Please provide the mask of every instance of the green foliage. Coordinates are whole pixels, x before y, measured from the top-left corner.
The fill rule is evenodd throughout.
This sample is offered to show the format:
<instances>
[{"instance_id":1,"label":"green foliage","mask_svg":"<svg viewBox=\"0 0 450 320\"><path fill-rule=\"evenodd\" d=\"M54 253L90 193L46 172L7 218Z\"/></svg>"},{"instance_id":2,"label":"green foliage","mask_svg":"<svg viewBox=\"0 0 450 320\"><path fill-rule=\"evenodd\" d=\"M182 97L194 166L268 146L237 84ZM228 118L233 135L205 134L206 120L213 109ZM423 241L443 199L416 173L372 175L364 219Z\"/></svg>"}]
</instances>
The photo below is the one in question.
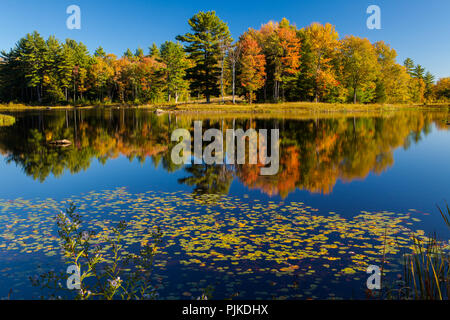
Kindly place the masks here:
<instances>
[{"instance_id":1,"label":"green foliage","mask_svg":"<svg viewBox=\"0 0 450 320\"><path fill-rule=\"evenodd\" d=\"M406 58L403 64L405 67L408 73L408 74L412 75L413 74L414 64L413 60L410 58Z\"/></svg>"},{"instance_id":2,"label":"green foliage","mask_svg":"<svg viewBox=\"0 0 450 320\"><path fill-rule=\"evenodd\" d=\"M183 48L180 44L167 41L161 45L160 56L161 61L166 65L163 68L162 72L165 78L166 87L168 95L168 99L169 103L170 101L172 93L175 97L175 102L178 102L178 98L180 94L188 89L188 82L185 78L186 74L186 70L189 64L186 58Z\"/></svg>"},{"instance_id":3,"label":"green foliage","mask_svg":"<svg viewBox=\"0 0 450 320\"><path fill-rule=\"evenodd\" d=\"M97 57L103 58L106 57L106 53L102 47L100 47L102 46L98 47L94 53L94 56Z\"/></svg>"},{"instance_id":4,"label":"green foliage","mask_svg":"<svg viewBox=\"0 0 450 320\"><path fill-rule=\"evenodd\" d=\"M154 59L159 58L160 54L160 53L159 49L155 43L153 43L151 47L149 49L150 57L154 58L156 58Z\"/></svg>"},{"instance_id":5,"label":"green foliage","mask_svg":"<svg viewBox=\"0 0 450 320\"><path fill-rule=\"evenodd\" d=\"M224 57L221 47L224 43L232 41L227 24L220 20L214 11L207 12L200 12L193 16L188 22L192 30L192 33L187 33L176 37L177 40L187 43L186 51L189 55L189 58L192 62L193 66L187 70L187 75L191 82L191 90L195 93L199 93L205 95L207 102L210 102L211 96L216 96L220 94L219 85L219 78L221 74L221 70L219 66L219 60Z\"/></svg>"}]
</instances>

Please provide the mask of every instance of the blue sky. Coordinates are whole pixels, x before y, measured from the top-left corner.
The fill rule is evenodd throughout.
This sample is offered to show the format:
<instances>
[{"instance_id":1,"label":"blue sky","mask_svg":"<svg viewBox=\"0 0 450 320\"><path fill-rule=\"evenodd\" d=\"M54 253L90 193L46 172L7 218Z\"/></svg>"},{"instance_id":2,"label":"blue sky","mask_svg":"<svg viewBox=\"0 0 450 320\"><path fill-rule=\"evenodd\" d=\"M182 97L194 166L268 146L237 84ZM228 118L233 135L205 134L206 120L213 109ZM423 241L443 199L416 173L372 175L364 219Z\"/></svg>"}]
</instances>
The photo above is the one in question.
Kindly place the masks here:
<instances>
[{"instance_id":1,"label":"blue sky","mask_svg":"<svg viewBox=\"0 0 450 320\"><path fill-rule=\"evenodd\" d=\"M221 19L227 22L235 39L249 27L259 28L261 24L286 17L300 28L315 22L329 22L335 25L341 37L350 34L368 38L372 41L384 40L397 50L399 63L408 56L438 77L450 77L450 0L370 0L297 0L293 1L277 0L231 0L225 1L203 0L196 1L180 0L130 0L126 1L108 0L40 0L0 0L0 49L8 49L14 46L15 42L27 33L36 30L46 37L53 34L60 39L71 38L86 44L91 51L100 45L108 52L120 55L128 48L135 49L140 46L146 53L148 47L154 42L159 44L167 40L174 40L175 36L188 31L187 19L200 10L215 10ZM67 30L66 25L66 8L72 4L80 5L82 17L82 30ZM366 8L373 3L381 8L382 30L369 30L366 26Z\"/></svg>"}]
</instances>

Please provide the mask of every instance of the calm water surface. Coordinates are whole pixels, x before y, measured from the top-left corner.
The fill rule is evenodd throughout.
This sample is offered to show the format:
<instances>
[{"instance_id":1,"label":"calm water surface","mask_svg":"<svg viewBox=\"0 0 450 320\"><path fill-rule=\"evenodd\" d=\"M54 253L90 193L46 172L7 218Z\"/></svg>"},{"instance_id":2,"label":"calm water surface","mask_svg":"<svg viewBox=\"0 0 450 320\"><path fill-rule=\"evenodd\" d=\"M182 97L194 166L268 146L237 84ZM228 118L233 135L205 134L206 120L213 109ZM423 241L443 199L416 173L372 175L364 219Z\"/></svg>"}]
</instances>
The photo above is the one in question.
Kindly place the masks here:
<instances>
[{"instance_id":1,"label":"calm water surface","mask_svg":"<svg viewBox=\"0 0 450 320\"><path fill-rule=\"evenodd\" d=\"M98 109L90 110L16 112L16 124L0 129L0 297L6 297L12 288L12 298L37 298L40 291L32 287L29 278L48 270L65 271L65 266L57 246L54 215L74 201L88 226L102 230L123 219L131 222L126 244L130 252L148 238L148 228L157 225L162 228L164 241L155 268L155 281L161 298L180 299L195 299L208 287L214 298L302 299L311 298L365 298L366 267L370 264L380 264L385 231L388 235L389 276L396 277L400 254L404 252L410 230L427 233L436 231L446 241L450 236L436 208L450 198L450 147L449 115L444 112L407 111L355 116L315 116L308 119L210 115L155 115L149 111L133 109ZM171 132L178 127L193 130L193 120L203 120L203 128L280 129L280 170L276 176L260 176L258 165L176 165L171 162ZM67 147L53 147L48 142L57 139L68 139L74 143Z\"/></svg>"}]
</instances>

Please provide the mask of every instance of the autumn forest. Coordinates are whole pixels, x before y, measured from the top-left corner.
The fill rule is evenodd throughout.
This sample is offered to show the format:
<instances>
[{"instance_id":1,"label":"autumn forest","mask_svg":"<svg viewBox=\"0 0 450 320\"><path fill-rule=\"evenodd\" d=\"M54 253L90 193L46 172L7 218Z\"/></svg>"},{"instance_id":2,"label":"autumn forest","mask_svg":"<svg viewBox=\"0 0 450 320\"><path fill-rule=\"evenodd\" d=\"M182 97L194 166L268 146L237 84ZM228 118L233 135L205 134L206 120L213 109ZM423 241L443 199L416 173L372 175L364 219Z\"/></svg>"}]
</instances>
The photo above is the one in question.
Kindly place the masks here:
<instances>
[{"instance_id":1,"label":"autumn forest","mask_svg":"<svg viewBox=\"0 0 450 320\"><path fill-rule=\"evenodd\" d=\"M129 49L120 57L106 53L101 46L91 55L83 43L68 39L62 42L52 35L46 40L36 31L21 38L13 49L0 52L0 102L14 102L35 105L106 105L114 103L139 105L144 104L176 103L200 100L210 102L212 97L224 101L224 96L231 97L234 104L238 98L249 102L276 102L299 101L341 103L399 103L422 104L448 101L450 97L450 78L437 79L421 65L408 58L400 64L396 62L397 52L383 41L372 43L367 39L354 36L341 37L333 25L314 23L301 29L283 18L280 22L269 21L257 30L251 28L234 41L226 24L213 11L196 13L188 22L192 31L176 37L176 41L166 41L160 46L153 44L146 50L139 48L134 51Z\"/></svg>"}]
</instances>

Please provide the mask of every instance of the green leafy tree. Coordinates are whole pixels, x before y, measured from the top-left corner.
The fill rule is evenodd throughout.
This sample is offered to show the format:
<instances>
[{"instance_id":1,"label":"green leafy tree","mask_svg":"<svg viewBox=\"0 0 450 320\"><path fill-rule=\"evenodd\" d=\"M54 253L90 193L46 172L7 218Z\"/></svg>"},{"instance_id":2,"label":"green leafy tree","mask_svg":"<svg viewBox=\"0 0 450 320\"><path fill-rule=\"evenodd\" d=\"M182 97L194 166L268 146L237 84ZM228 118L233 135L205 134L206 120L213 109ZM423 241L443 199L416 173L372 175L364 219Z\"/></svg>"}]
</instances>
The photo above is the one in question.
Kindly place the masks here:
<instances>
[{"instance_id":1,"label":"green leafy tree","mask_svg":"<svg viewBox=\"0 0 450 320\"><path fill-rule=\"evenodd\" d=\"M74 102L77 100L77 96L81 99L83 99L83 95L87 89L86 85L87 75L87 70L92 61L87 48L83 43L79 43L74 40L66 39L66 44L72 52L74 65L72 72L73 98Z\"/></svg>"},{"instance_id":2,"label":"green leafy tree","mask_svg":"<svg viewBox=\"0 0 450 320\"><path fill-rule=\"evenodd\" d=\"M69 95L69 91L73 82L73 72L75 64L73 51L71 47L66 43L62 44L61 60L58 66L58 70L61 81L61 86L64 91L65 99L67 102Z\"/></svg>"},{"instance_id":3,"label":"green leafy tree","mask_svg":"<svg viewBox=\"0 0 450 320\"><path fill-rule=\"evenodd\" d=\"M44 56L44 69L43 84L47 94L47 100L52 103L58 102L64 100L64 95L61 88L58 65L62 63L63 55L62 47L58 41L53 35L46 42L46 50Z\"/></svg>"},{"instance_id":4,"label":"green leafy tree","mask_svg":"<svg viewBox=\"0 0 450 320\"><path fill-rule=\"evenodd\" d=\"M305 29L302 29L297 32L301 44L302 52L300 63L300 67L299 72L297 76L296 86L296 90L294 91L294 95L291 99L295 100L310 101L313 99L315 92L315 86L316 86L313 75L314 75L314 60L315 58L312 49L311 37L309 33L307 33Z\"/></svg>"},{"instance_id":5,"label":"green leafy tree","mask_svg":"<svg viewBox=\"0 0 450 320\"><path fill-rule=\"evenodd\" d=\"M104 50L101 46L99 46L94 53L94 56L98 57L103 58L106 56L106 52Z\"/></svg>"},{"instance_id":6,"label":"green leafy tree","mask_svg":"<svg viewBox=\"0 0 450 320\"><path fill-rule=\"evenodd\" d=\"M169 103L170 102L172 94L175 98L175 103L177 103L181 92L187 89L188 83L185 78L186 74L186 70L189 64L182 46L178 43L175 43L170 41L166 41L166 42L162 44L160 52L161 60L165 65L163 71L167 88L167 94Z\"/></svg>"},{"instance_id":7,"label":"green leafy tree","mask_svg":"<svg viewBox=\"0 0 450 320\"><path fill-rule=\"evenodd\" d=\"M185 49L189 55L189 59L193 62L193 67L187 70L187 75L191 82L191 89L195 92L205 95L207 103L209 103L211 96L216 96L220 94L219 85L219 80L221 73L221 69L219 65L219 61L223 53L220 46L227 41L231 41L230 33L227 25L218 17L214 11L200 12L193 16L188 22L193 32L178 36L175 38L188 44Z\"/></svg>"},{"instance_id":8,"label":"green leafy tree","mask_svg":"<svg viewBox=\"0 0 450 320\"><path fill-rule=\"evenodd\" d=\"M404 61L403 65L405 66L408 74L411 75L413 74L414 64L413 60L410 58L406 58Z\"/></svg>"},{"instance_id":9,"label":"green leafy tree","mask_svg":"<svg viewBox=\"0 0 450 320\"><path fill-rule=\"evenodd\" d=\"M142 59L144 56L144 52L142 48L137 48L139 49L136 49L135 53L135 57L139 59Z\"/></svg>"},{"instance_id":10,"label":"green leafy tree","mask_svg":"<svg viewBox=\"0 0 450 320\"><path fill-rule=\"evenodd\" d=\"M123 56L129 59L129 60L133 60L135 56L134 55L130 49L129 48L124 52Z\"/></svg>"},{"instance_id":11,"label":"green leafy tree","mask_svg":"<svg viewBox=\"0 0 450 320\"><path fill-rule=\"evenodd\" d=\"M29 34L26 36L24 45L25 47L21 54L21 58L24 63L25 78L29 87L36 89L37 98L38 102L42 101L43 90L44 62L44 56L46 48L46 44L44 39L36 31L32 33L34 34Z\"/></svg>"},{"instance_id":12,"label":"green leafy tree","mask_svg":"<svg viewBox=\"0 0 450 320\"><path fill-rule=\"evenodd\" d=\"M158 47L154 42L151 47L149 49L150 57L154 58L156 59L160 57L160 52Z\"/></svg>"},{"instance_id":13,"label":"green leafy tree","mask_svg":"<svg viewBox=\"0 0 450 320\"><path fill-rule=\"evenodd\" d=\"M412 76L415 78L420 79L424 79L425 69L419 64L417 65L416 65L412 72Z\"/></svg>"},{"instance_id":14,"label":"green leafy tree","mask_svg":"<svg viewBox=\"0 0 450 320\"><path fill-rule=\"evenodd\" d=\"M424 77L425 87L425 93L424 95L427 100L431 99L433 91L434 82L435 78L430 72L427 72Z\"/></svg>"}]
</instances>

